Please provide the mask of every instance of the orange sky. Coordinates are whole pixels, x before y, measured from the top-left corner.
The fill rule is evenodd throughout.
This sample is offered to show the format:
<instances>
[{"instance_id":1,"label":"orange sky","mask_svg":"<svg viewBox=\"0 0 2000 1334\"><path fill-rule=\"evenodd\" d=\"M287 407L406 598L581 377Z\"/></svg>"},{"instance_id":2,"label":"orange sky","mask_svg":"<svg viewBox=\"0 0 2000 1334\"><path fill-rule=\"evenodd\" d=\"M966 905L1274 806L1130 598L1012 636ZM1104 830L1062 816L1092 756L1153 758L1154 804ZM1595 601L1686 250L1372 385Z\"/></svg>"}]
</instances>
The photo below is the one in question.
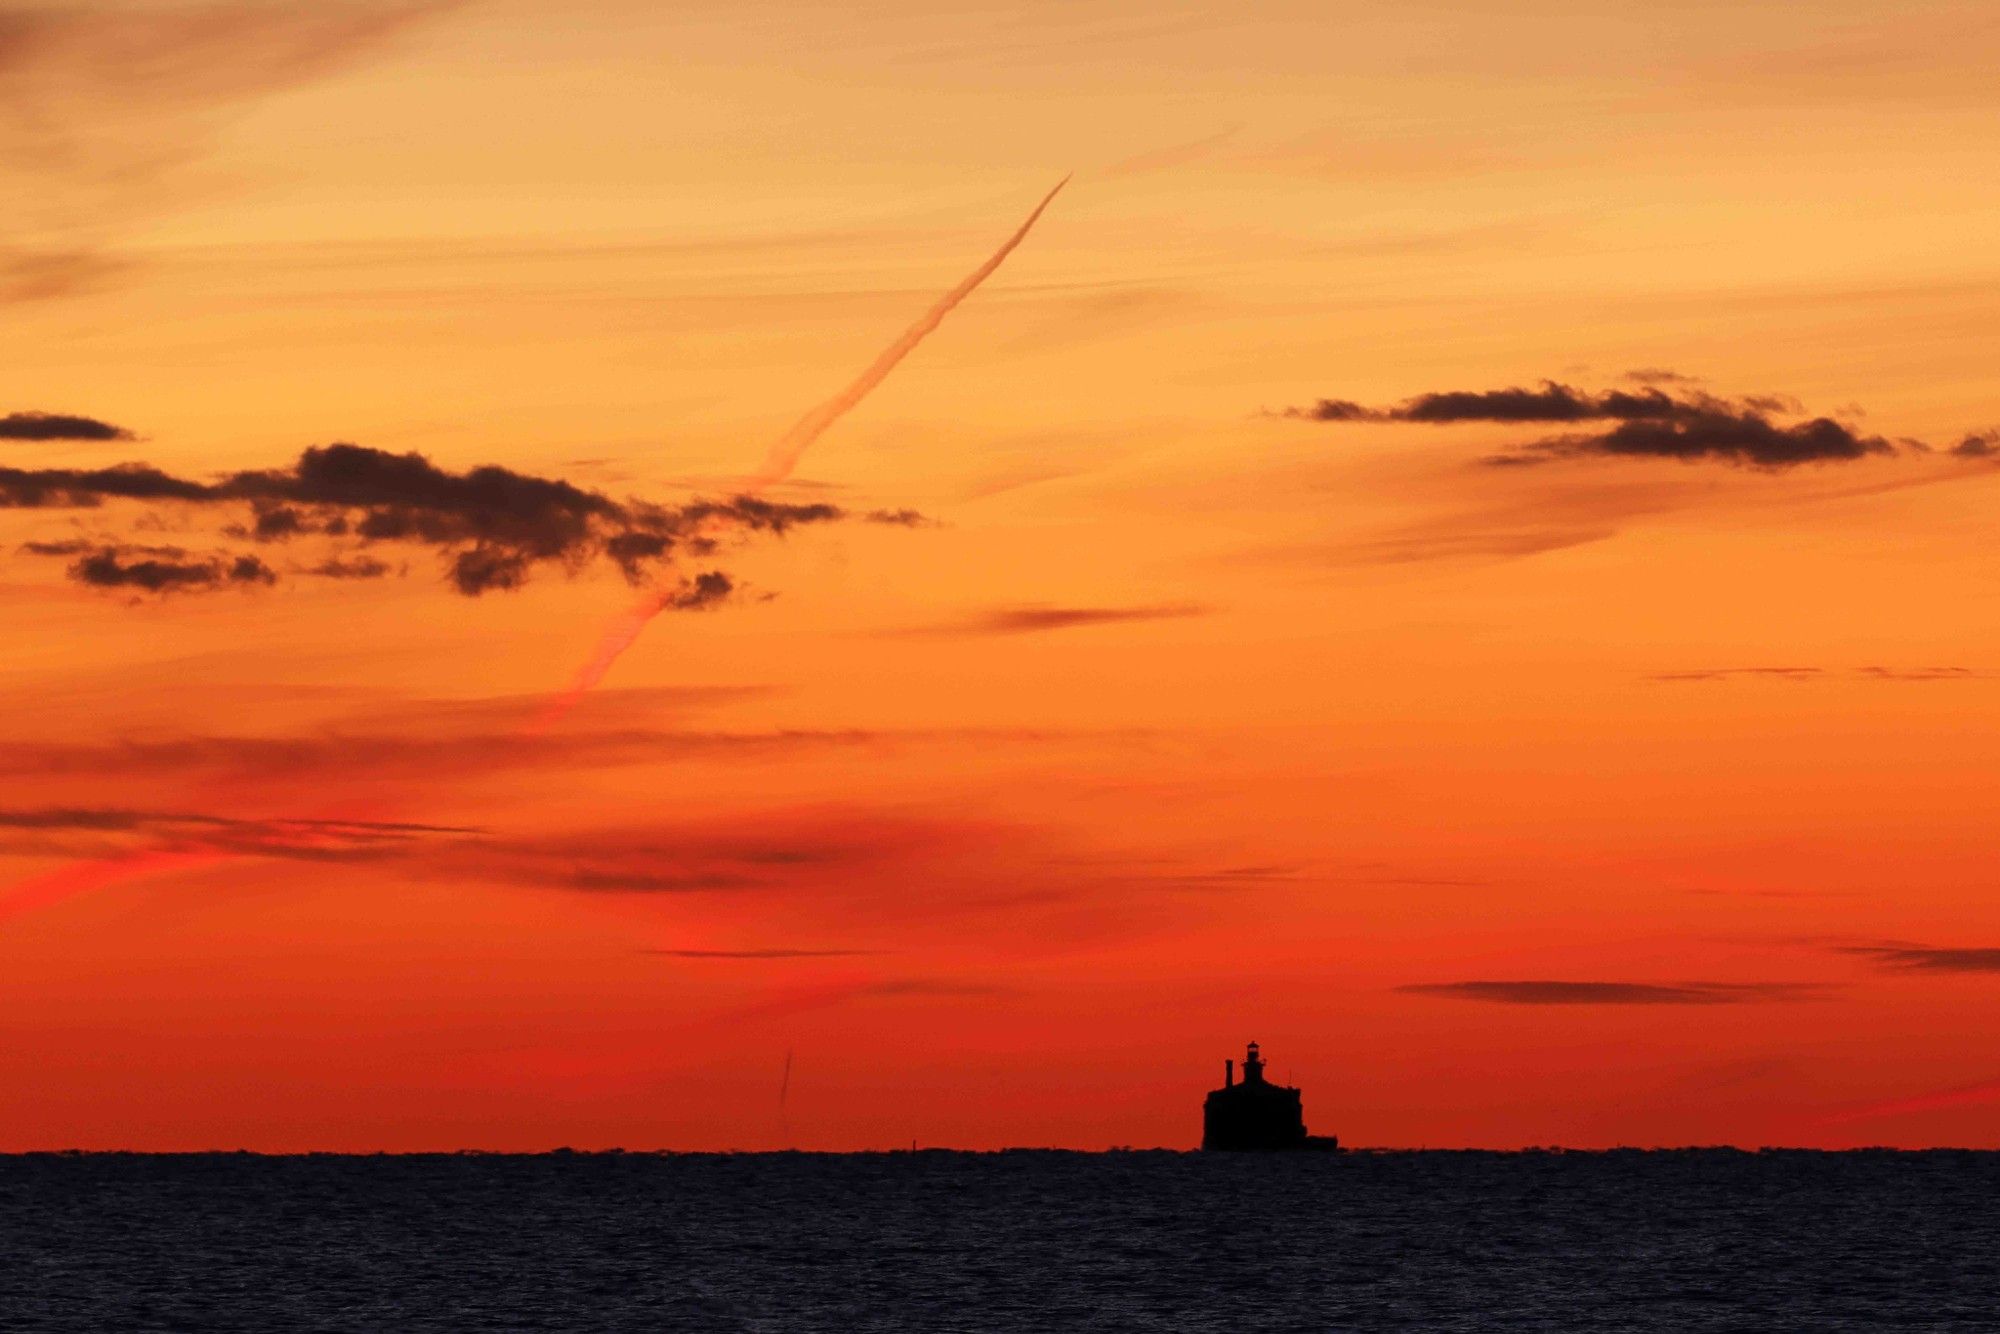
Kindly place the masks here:
<instances>
[{"instance_id":1,"label":"orange sky","mask_svg":"<svg viewBox=\"0 0 2000 1334\"><path fill-rule=\"evenodd\" d=\"M2000 619L1990 582L1994 407L1995 19L1980 3L1393 3L821 5L518 1L0 5L0 222L0 483L140 462L201 486L335 442L560 480L625 508L733 495L797 418L836 391L997 246L1064 172L1076 176L1002 268L767 497L846 513L774 536L721 518L631 586L593 544L532 566L524 586L463 597L443 573L461 546L323 535L256 542L249 500L0 506L0 1149L1190 1146L1221 1059L1256 1037L1319 1131L1378 1145L1999 1144L2000 909L1991 892L1989 781L2000 722ZM1855 450L1793 465L1739 453L1614 452L1605 394L1654 386L1688 420L1783 432L1824 413ZM663 614L566 717L544 711L634 599L714 567L735 585L721 606ZM258 559L273 578L164 593L86 586L68 569L107 548L122 562ZM1548 380L1590 408L1579 420L1394 421L1423 394L1538 388ZM125 438L34 438L32 412L88 417ZM1326 398L1365 406L1358 421L1283 415ZM381 578L310 577L331 559L382 562Z\"/></svg>"}]
</instances>

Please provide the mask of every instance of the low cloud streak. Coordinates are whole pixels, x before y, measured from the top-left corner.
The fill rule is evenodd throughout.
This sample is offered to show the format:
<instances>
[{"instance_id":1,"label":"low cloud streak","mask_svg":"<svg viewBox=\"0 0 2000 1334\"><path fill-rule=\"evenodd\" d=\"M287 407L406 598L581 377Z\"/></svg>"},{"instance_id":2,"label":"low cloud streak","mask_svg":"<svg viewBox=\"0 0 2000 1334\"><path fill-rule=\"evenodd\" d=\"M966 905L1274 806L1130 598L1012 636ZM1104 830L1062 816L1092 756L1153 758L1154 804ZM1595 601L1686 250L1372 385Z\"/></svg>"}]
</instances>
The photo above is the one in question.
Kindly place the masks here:
<instances>
[{"instance_id":1,"label":"low cloud streak","mask_svg":"<svg viewBox=\"0 0 2000 1334\"><path fill-rule=\"evenodd\" d=\"M1209 614L1211 609L1195 604L1159 604L1146 606L1090 607L1031 605L996 608L957 623L898 632L904 634L931 637L966 637L1028 634L1083 627L1187 618Z\"/></svg>"},{"instance_id":2,"label":"low cloud streak","mask_svg":"<svg viewBox=\"0 0 2000 1334\"><path fill-rule=\"evenodd\" d=\"M1840 952L1869 959L1887 969L1902 971L1979 974L2000 974L2000 947L1971 947L1937 948L1909 944L1886 944L1842 947Z\"/></svg>"},{"instance_id":3,"label":"low cloud streak","mask_svg":"<svg viewBox=\"0 0 2000 1334\"><path fill-rule=\"evenodd\" d=\"M1401 993L1450 999L1530 1006L1632 1006L1740 1004L1797 998L1811 993L1817 988L1795 983L1648 983L1616 981L1480 980L1403 985L1395 989Z\"/></svg>"}]
</instances>

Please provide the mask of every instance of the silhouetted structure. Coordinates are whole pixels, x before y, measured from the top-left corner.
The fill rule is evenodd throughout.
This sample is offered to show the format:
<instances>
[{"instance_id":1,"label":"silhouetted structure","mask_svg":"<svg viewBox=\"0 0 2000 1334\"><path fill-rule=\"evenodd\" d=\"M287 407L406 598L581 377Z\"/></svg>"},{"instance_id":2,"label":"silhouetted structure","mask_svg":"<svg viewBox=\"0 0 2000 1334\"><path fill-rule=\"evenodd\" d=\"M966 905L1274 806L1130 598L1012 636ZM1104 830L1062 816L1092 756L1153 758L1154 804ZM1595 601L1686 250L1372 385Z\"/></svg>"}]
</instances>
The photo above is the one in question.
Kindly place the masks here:
<instances>
[{"instance_id":1,"label":"silhouetted structure","mask_svg":"<svg viewBox=\"0 0 2000 1334\"><path fill-rule=\"evenodd\" d=\"M1297 1088L1267 1082L1258 1043L1249 1042L1240 1083L1235 1078L1234 1061L1225 1060L1225 1086L1209 1093L1204 1102L1203 1150L1279 1151L1286 1150L1337 1150L1337 1137L1308 1135L1303 1119L1301 1095Z\"/></svg>"}]
</instances>

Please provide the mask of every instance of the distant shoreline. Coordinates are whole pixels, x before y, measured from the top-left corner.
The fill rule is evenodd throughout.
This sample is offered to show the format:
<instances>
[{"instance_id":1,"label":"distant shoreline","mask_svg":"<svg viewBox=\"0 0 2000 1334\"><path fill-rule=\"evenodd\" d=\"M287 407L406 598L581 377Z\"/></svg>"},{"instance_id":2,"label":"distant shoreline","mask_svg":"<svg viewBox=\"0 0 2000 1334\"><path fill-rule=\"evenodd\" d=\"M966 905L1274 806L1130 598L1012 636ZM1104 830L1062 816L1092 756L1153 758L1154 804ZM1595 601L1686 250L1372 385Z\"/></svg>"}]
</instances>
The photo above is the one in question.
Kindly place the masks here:
<instances>
[{"instance_id":1,"label":"distant shoreline","mask_svg":"<svg viewBox=\"0 0 2000 1334\"><path fill-rule=\"evenodd\" d=\"M1724 1146L1577 1148L1553 1146L1512 1149L1377 1147L1344 1148L1337 1154L1310 1155L1169 1148L1078 1149L1046 1147L983 1149L928 1147L868 1150L757 1149L732 1150L622 1149L331 1151L49 1149L0 1151L0 1163L55 1160L203 1159L297 1161L533 1160L824 1159L991 1158L1013 1156L1099 1158L1184 1158L1221 1161L1330 1162L1353 1158L1440 1157L1534 1158L1539 1157L1625 1158L1710 1156L1744 1158L1894 1156L2000 1156L2000 1148L1864 1146L1840 1149L1782 1146L1747 1148Z\"/></svg>"}]
</instances>

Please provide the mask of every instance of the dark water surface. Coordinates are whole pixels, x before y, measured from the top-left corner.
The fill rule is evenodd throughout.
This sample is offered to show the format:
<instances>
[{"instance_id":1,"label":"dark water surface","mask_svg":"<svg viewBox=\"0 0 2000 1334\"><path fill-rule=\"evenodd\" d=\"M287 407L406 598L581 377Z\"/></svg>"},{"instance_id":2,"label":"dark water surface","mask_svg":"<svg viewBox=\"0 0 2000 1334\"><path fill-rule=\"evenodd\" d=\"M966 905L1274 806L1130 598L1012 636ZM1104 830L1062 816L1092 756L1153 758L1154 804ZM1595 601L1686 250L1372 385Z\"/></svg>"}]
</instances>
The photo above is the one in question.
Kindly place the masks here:
<instances>
[{"instance_id":1,"label":"dark water surface","mask_svg":"<svg viewBox=\"0 0 2000 1334\"><path fill-rule=\"evenodd\" d=\"M275 1330L1163 1331L1508 1330L1615 1331L2000 1330L2000 1153L1377 1153L1272 1157L1180 1154L601 1155L380 1157L28 1156L0 1160L0 1330Z\"/></svg>"}]
</instances>

